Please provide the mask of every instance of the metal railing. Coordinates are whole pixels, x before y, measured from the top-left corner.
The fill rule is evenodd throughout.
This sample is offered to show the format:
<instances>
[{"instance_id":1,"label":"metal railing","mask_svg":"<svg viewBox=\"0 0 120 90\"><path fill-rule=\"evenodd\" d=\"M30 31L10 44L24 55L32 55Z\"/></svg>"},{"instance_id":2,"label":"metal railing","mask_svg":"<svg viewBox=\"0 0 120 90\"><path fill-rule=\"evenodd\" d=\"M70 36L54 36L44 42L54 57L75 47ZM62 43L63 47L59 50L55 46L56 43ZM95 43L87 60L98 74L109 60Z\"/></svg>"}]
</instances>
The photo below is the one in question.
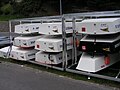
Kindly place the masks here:
<instances>
[{"instance_id":1,"label":"metal railing","mask_svg":"<svg viewBox=\"0 0 120 90\"><path fill-rule=\"evenodd\" d=\"M11 23L15 21L21 22L19 23L21 24L26 22L29 23L35 23L35 22L39 23L54 22L61 22L62 24L62 35L63 51L63 56L62 67L58 67L50 65L41 64L34 61L26 61L34 64L36 64L41 65L46 67L53 68L59 70L61 70L77 74L80 74L85 75L89 77L93 77L105 79L115 81L120 82L120 81L119 77L118 79L120 72L115 76L117 77L112 77L103 75L95 74L81 71L70 69L68 65L67 56L66 51L67 53L66 34L66 25L65 25L67 21L70 21L72 24L73 32L72 36L73 38L73 42L72 57L72 65L77 64L77 54L76 39L76 27L75 25L77 24L75 24L78 20L79 22L85 19L98 18L116 17L120 17L120 10L115 10L117 11L110 11L98 12L94 12L80 13L68 14L64 14L61 16L49 16L43 17L27 18L20 19L10 20L9 23L9 28L10 30L9 30L11 34L11 24L12 25Z\"/></svg>"}]
</instances>

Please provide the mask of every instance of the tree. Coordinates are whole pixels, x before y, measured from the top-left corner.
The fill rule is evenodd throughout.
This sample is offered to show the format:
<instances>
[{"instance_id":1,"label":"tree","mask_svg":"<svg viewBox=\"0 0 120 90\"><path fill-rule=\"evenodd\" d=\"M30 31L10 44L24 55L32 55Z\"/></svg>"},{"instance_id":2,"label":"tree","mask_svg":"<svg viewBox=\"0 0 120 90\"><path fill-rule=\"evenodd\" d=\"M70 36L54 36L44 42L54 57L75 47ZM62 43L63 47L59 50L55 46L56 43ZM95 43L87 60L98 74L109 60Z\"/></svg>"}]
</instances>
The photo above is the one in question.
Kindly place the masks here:
<instances>
[{"instance_id":1,"label":"tree","mask_svg":"<svg viewBox=\"0 0 120 90\"><path fill-rule=\"evenodd\" d=\"M119 3L112 0L87 0L87 6L92 10L96 10L94 11L98 10L97 11L110 10L115 10L119 8L119 5L116 3ZM119 2L120 2L120 1L119 0Z\"/></svg>"},{"instance_id":2,"label":"tree","mask_svg":"<svg viewBox=\"0 0 120 90\"><path fill-rule=\"evenodd\" d=\"M19 14L25 16L35 16L50 15L54 15L59 14L60 8L60 0L21 0L23 1L19 3L15 2L17 0L11 0L11 3L13 8L14 14ZM62 9L64 14L67 13L79 12L84 11L96 11L115 10L120 9L120 0L113 0L115 1L111 0L62 0ZM1 2L0 2L1 6L3 4L1 3L3 0L0 0Z\"/></svg>"},{"instance_id":3,"label":"tree","mask_svg":"<svg viewBox=\"0 0 120 90\"><path fill-rule=\"evenodd\" d=\"M15 13L17 13L21 15L28 16L32 15L33 14L38 14L36 13L40 12L41 7L44 1L45 0L22 0L22 2L18 3L14 2L13 5Z\"/></svg>"}]
</instances>

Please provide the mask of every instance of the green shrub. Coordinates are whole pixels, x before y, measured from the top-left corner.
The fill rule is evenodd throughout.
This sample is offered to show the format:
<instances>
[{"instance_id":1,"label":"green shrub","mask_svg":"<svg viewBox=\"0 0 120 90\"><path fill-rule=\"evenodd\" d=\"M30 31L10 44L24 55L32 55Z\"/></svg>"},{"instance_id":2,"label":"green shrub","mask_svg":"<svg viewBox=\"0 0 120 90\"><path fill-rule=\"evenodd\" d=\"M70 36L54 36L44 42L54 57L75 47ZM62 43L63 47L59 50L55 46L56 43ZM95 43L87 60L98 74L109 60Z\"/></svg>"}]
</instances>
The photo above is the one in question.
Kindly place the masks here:
<instances>
[{"instance_id":1,"label":"green shrub","mask_svg":"<svg viewBox=\"0 0 120 90\"><path fill-rule=\"evenodd\" d=\"M5 5L1 7L1 10L2 14L6 15L11 14L12 14L13 9L11 5L9 4L5 4Z\"/></svg>"}]
</instances>

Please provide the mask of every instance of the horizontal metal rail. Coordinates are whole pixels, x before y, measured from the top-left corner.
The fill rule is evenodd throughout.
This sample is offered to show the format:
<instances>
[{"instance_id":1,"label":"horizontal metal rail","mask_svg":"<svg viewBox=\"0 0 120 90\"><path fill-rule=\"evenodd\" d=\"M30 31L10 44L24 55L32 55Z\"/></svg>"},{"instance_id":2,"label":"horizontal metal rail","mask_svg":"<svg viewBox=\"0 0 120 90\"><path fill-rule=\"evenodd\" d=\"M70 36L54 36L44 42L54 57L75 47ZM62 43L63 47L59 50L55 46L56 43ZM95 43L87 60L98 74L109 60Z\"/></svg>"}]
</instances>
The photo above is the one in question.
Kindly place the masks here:
<instances>
[{"instance_id":1,"label":"horizontal metal rail","mask_svg":"<svg viewBox=\"0 0 120 90\"><path fill-rule=\"evenodd\" d=\"M34 64L43 66L49 68L50 68L58 70L63 71L63 68L51 65L44 64L36 62L37 61L32 61L28 60L27 62Z\"/></svg>"},{"instance_id":2,"label":"horizontal metal rail","mask_svg":"<svg viewBox=\"0 0 120 90\"><path fill-rule=\"evenodd\" d=\"M75 17L77 19L82 20L84 18L96 18L111 17L120 17L120 10L115 10L117 11L112 11L96 12L91 12L83 13L67 14L63 14L64 18L69 21L72 21L72 18ZM71 69L66 68L66 69L64 68L51 65L44 64L36 62L37 61L29 61L31 60L27 61L27 62L38 65L44 66L50 68L51 68L62 71L66 70L64 71L73 73L77 74L84 75L91 77L99 78L113 81L120 82L120 79L118 78L108 76L96 74L90 73L85 72ZM20 19L10 20L10 24L12 21L19 21L20 23L25 22L32 23L37 22L35 23L40 22L40 23L45 22L52 22L61 21L62 23L62 16L47 16L45 17L40 17L30 18L26 18ZM10 25L10 34L11 32L11 23ZM118 75L119 77L119 72Z\"/></svg>"},{"instance_id":3,"label":"horizontal metal rail","mask_svg":"<svg viewBox=\"0 0 120 90\"><path fill-rule=\"evenodd\" d=\"M114 11L104 11L94 12L90 12L78 13L64 14L65 17L69 17L69 18L73 17L77 17L75 18L80 17L103 17L108 16L106 17L111 16L120 16L120 10L116 10Z\"/></svg>"},{"instance_id":4,"label":"horizontal metal rail","mask_svg":"<svg viewBox=\"0 0 120 90\"><path fill-rule=\"evenodd\" d=\"M90 73L76 70L68 69L65 70L68 72L82 75L85 75L89 77L101 78L102 79L109 80L113 81L120 82L120 78L112 77L103 75Z\"/></svg>"},{"instance_id":5,"label":"horizontal metal rail","mask_svg":"<svg viewBox=\"0 0 120 90\"><path fill-rule=\"evenodd\" d=\"M97 74L86 72L76 70L70 69L69 70L67 67L66 72L68 72L81 75L85 75L85 76L98 78L108 80L118 82L120 82L120 78L119 78L108 76ZM28 60L27 62L38 65L42 66L53 69L60 70L60 71L64 71L64 69L60 67L50 65L39 63L35 61L32 61Z\"/></svg>"},{"instance_id":6,"label":"horizontal metal rail","mask_svg":"<svg viewBox=\"0 0 120 90\"><path fill-rule=\"evenodd\" d=\"M66 14L55 16L50 16L38 17L28 18L16 19L10 20L12 21L16 21L27 22L25 21L29 22L33 22L38 21L36 22L43 21L49 21L47 22L54 21L61 21L62 16L64 16L65 19L66 17L66 21L68 19L73 20L71 18L75 17L76 19L91 18L97 18L112 17L120 17L120 10L116 10L114 11L106 11L96 12L92 12L78 13L74 13Z\"/></svg>"}]
</instances>

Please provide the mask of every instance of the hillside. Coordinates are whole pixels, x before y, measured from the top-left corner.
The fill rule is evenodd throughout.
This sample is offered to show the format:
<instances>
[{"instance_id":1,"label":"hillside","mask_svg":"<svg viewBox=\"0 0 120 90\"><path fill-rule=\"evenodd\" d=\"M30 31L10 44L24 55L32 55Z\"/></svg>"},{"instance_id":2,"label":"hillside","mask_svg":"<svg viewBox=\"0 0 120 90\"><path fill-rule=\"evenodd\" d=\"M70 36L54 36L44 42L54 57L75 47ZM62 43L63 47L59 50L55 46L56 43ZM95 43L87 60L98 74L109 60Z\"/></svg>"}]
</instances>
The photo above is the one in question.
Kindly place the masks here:
<instances>
[{"instance_id":1,"label":"hillside","mask_svg":"<svg viewBox=\"0 0 120 90\"><path fill-rule=\"evenodd\" d=\"M55 15L59 15L59 14L60 8L59 10L60 4L60 0L19 0L19 3L18 0L0 0L0 15L19 15L25 17L42 16ZM72 13L83 12L94 11L98 11L115 10L119 10L120 8L120 0L91 0L62 0L62 11L64 14L67 13Z\"/></svg>"}]
</instances>

